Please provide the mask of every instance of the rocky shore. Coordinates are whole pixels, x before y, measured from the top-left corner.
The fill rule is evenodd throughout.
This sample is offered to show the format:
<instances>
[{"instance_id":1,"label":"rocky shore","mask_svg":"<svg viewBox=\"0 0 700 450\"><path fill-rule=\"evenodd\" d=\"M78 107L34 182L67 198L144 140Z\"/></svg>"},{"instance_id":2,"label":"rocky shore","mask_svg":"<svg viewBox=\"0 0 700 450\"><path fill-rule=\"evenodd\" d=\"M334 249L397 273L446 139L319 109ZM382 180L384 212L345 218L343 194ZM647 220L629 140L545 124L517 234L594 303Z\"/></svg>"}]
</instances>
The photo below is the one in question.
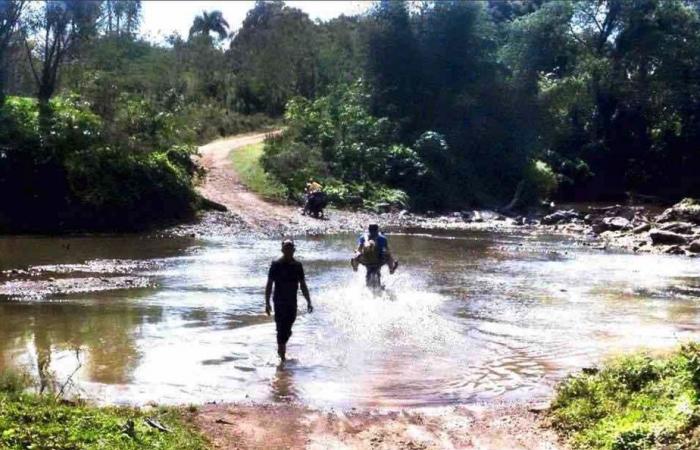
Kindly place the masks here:
<instances>
[{"instance_id":1,"label":"rocky shore","mask_svg":"<svg viewBox=\"0 0 700 450\"><path fill-rule=\"evenodd\" d=\"M377 223L387 231L457 231L477 230L510 232L514 231L564 234L580 238L587 244L599 249L618 248L641 253L661 253L691 256L700 255L700 201L687 198L658 214L650 207L622 205L590 206L565 209L552 209L529 215L505 214L490 210L468 210L446 214L414 214L405 210L376 213L329 210L325 219L300 219L290 218L286 223L277 223L274 227L252 228L234 212L208 212L200 222L169 229L166 234L196 236L236 234L244 232L261 234L272 237L315 235L362 231L370 223Z\"/></svg>"},{"instance_id":2,"label":"rocky shore","mask_svg":"<svg viewBox=\"0 0 700 450\"><path fill-rule=\"evenodd\" d=\"M700 255L700 201L687 198L660 213L654 216L645 206L630 206L616 205L605 207L591 207L583 211L572 209L555 211L542 217L538 222L543 226L555 231L589 236L599 241L602 248L612 247L621 248L640 253L662 253L694 257Z\"/></svg>"}]
</instances>

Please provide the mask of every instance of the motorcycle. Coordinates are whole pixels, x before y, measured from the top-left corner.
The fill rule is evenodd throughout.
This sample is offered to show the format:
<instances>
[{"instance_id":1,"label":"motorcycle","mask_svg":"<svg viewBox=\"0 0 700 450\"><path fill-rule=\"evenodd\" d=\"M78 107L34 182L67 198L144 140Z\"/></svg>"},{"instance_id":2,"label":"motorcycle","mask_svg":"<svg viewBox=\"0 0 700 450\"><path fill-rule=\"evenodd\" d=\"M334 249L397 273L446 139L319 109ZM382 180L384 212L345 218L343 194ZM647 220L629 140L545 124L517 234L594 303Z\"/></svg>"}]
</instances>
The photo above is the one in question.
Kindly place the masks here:
<instances>
[{"instance_id":1,"label":"motorcycle","mask_svg":"<svg viewBox=\"0 0 700 450\"><path fill-rule=\"evenodd\" d=\"M328 204L328 200L327 195L323 192L314 192L306 195L306 199L302 211L302 215L308 215L317 218L324 218L324 210Z\"/></svg>"},{"instance_id":2,"label":"motorcycle","mask_svg":"<svg viewBox=\"0 0 700 450\"><path fill-rule=\"evenodd\" d=\"M366 267L366 286L370 289L377 291L382 290L384 288L381 283L381 265L370 265Z\"/></svg>"}]
</instances>

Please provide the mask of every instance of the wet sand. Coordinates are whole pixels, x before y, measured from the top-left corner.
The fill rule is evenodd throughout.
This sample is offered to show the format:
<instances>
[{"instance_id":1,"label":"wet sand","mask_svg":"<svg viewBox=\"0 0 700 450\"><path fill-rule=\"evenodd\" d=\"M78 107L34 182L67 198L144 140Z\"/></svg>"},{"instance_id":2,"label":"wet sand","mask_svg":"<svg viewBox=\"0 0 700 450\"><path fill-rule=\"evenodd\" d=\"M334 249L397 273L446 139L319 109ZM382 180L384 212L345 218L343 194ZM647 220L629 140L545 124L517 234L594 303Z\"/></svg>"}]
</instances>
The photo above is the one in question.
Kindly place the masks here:
<instances>
[{"instance_id":1,"label":"wet sand","mask_svg":"<svg viewBox=\"0 0 700 450\"><path fill-rule=\"evenodd\" d=\"M205 405L193 417L194 423L211 441L215 448L243 450L324 449L418 449L540 450L566 449L565 445L559 442L554 432L545 428L540 405L523 404L515 406L500 405L482 406L475 405L428 409L403 408L398 410L352 409L347 411L329 410L317 410L295 405L233 405Z\"/></svg>"}]
</instances>

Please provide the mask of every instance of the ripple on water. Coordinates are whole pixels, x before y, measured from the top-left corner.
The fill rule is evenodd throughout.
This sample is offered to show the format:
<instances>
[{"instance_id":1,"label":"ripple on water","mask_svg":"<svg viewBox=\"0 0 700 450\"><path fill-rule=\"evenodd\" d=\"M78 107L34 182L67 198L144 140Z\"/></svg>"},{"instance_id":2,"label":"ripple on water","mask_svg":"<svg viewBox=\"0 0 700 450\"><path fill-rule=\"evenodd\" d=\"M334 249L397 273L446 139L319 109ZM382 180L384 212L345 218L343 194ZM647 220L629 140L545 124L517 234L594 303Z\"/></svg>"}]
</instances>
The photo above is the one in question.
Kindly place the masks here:
<instances>
[{"instance_id":1,"label":"ripple on water","mask_svg":"<svg viewBox=\"0 0 700 450\"><path fill-rule=\"evenodd\" d=\"M692 260L654 255L607 254L570 246L553 237L469 233L446 236L392 235L392 247L403 263L396 276L383 275L387 290L376 296L363 287L363 273L352 274L347 259L355 237L343 235L298 240L299 258L303 260L316 307L314 315L303 313L303 299L289 348L290 362L280 367L275 354L274 323L264 315L262 292L269 263L279 250L278 241L236 237L169 242L146 238L131 243L107 238L72 239L70 249L79 249L79 255L53 254L33 240L0 246L22 250L21 265L31 273L46 273L125 272L152 280L155 288L65 295L59 302L0 303L0 366L19 363L35 370L45 366L61 380L82 364L76 378L84 392L109 402L174 403L251 399L329 405L428 405L523 398L547 394L553 383L570 371L591 364L612 353L644 346L668 347L683 339L698 338L697 318L700 277ZM15 268L4 260L3 271ZM35 248L43 249L31 260Z\"/></svg>"}]
</instances>

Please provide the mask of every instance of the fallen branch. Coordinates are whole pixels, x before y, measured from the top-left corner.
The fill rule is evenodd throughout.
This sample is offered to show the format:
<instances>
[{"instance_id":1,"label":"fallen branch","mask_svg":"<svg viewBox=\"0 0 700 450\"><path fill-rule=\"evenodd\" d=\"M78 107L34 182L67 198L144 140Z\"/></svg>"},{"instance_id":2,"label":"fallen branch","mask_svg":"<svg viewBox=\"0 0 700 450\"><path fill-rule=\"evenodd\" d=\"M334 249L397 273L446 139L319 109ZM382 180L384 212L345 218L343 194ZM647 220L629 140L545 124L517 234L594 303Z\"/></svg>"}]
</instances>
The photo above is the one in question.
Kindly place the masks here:
<instances>
[{"instance_id":1,"label":"fallen branch","mask_svg":"<svg viewBox=\"0 0 700 450\"><path fill-rule=\"evenodd\" d=\"M65 392L66 387L71 383L72 383L72 379L77 372L82 368L82 361L81 363L80 360L78 365L75 369L69 376L61 387L55 398L57 400L63 396Z\"/></svg>"},{"instance_id":2,"label":"fallen branch","mask_svg":"<svg viewBox=\"0 0 700 450\"><path fill-rule=\"evenodd\" d=\"M149 418L146 418L145 421L146 424L162 432L168 433L172 433L172 430L169 429L158 422L157 420Z\"/></svg>"}]
</instances>

